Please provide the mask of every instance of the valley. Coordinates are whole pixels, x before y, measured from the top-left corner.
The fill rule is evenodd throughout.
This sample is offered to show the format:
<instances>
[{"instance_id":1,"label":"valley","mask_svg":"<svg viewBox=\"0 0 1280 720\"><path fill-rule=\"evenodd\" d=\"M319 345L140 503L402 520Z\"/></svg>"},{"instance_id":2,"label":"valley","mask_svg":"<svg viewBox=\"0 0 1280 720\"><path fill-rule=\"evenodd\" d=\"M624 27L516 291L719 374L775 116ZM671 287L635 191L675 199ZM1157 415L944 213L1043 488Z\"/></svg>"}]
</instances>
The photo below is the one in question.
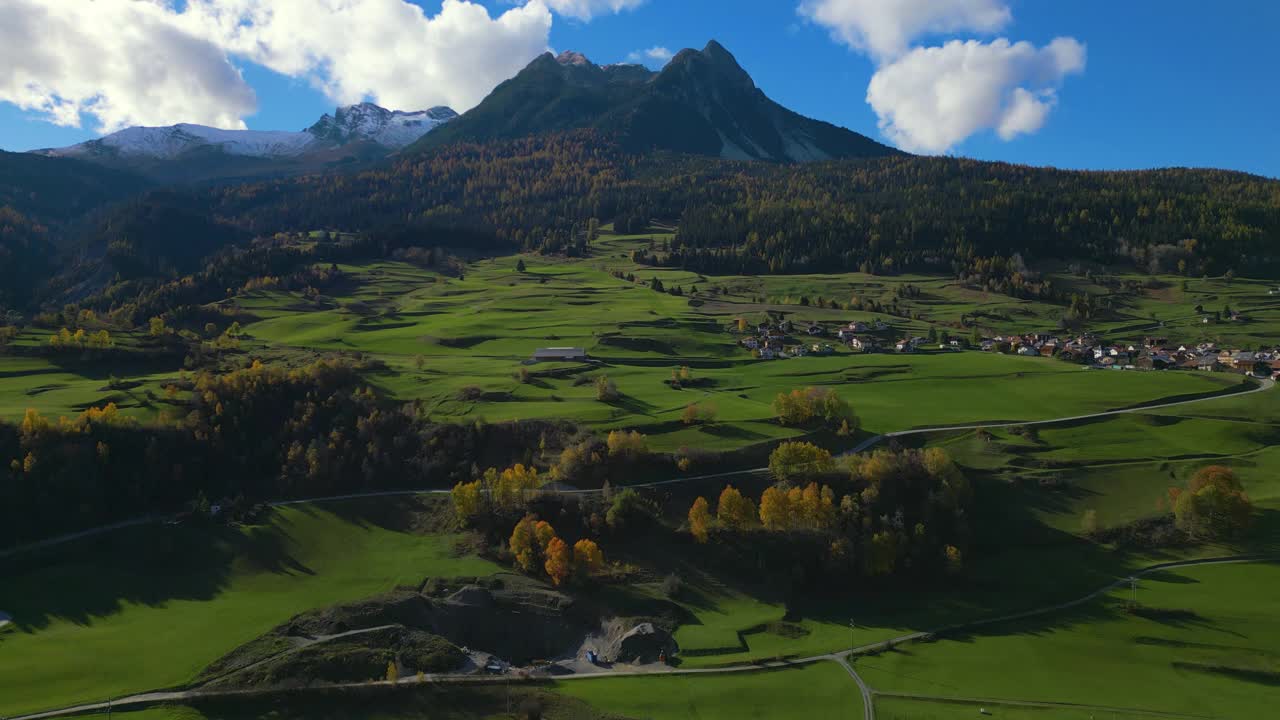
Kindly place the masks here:
<instances>
[{"instance_id":1,"label":"valley","mask_svg":"<svg viewBox=\"0 0 1280 720\"><path fill-rule=\"evenodd\" d=\"M0 8L0 27L45 28L51 47L122 19L113 48L150 38L146 52L101 51L102 67L64 62L75 88L20 52L0 126L43 141L0 154L0 720L1235 720L1268 717L1280 696L1280 184L1274 177L1206 166L1216 147L1250 137L1246 122L1212 138L1185 131L1196 106L1117 110L1168 85L1144 81L1141 63L1124 63L1133 84L1071 81L1071 89L1112 95L1104 111L1067 114L1065 82L1094 57L1116 63L1117 49L1060 35L1042 45L1010 40L1013 10L1004 4L805 1L743 46L741 60L716 40L677 51L590 25L595 14L643 17L662 2L44 3L25 0ZM848 114L846 51L866 55L868 111L875 116L871 135L789 109L821 111L872 128L871 117ZM1169 34L1120 24L1125 8L1109 8L1126 47ZM39 116L60 127L31 129L12 120Z\"/></svg>"},{"instance_id":2,"label":"valley","mask_svg":"<svg viewBox=\"0 0 1280 720\"><path fill-rule=\"evenodd\" d=\"M677 575L685 585L673 634L685 670L817 656L1073 598L1137 568L1174 559L1248 554L1267 549L1279 495L1271 449L1279 421L1271 393L1246 393L1242 375L1184 370L1099 370L1059 359L967 350L855 353L831 335L834 354L763 361L739 346L738 317L837 327L873 315L800 304L799 297L896 297L903 285L929 288L899 314L878 314L889 338L924 334L954 324L956 314L1008 316L1010 334L1044 328L1054 308L966 290L929 276L718 276L640 267L628 258L670 235L616 235L606 226L586 258L559 259L533 255L475 258L444 272L404 262L342 263L340 280L320 295L252 288L218 303L240 324L234 348L219 363L264 359L293 367L333 352L371 361L361 381L390 402L412 402L436 422L489 424L533 419L568 420L596 432L639 431L651 452L692 458L693 466L618 475L614 486L691 478L656 490L655 498L678 514L681 499L734 482L747 490L767 481L757 475L699 478L761 465L770 448L787 439L848 448L877 434L935 427L893 442L946 449L976 485L975 554L967 582L938 596L900 588L816 593L801 602L713 569L687 546L612 544L647 580L611 589L607 604L622 607L667 602L660 579ZM7 717L55 707L49 696L84 702L200 683L204 666L297 613L422 583L431 577L498 577L502 565L448 548L463 537L438 533L441 496L421 495L280 507L264 524L235 529L143 525L2 560L9 575L0 603L17 621L2 642L12 665L0 677L22 679L3 693ZM16 335L0 367L9 388L0 397L5 415L16 422L29 407L52 417L112 403L139 422L169 422L184 391L169 391L188 371L160 360L131 368L127 352L110 365L45 359L37 353L47 340L35 329ZM1102 528L1118 528L1156 516L1163 490L1208 463L1230 463L1267 519L1245 543L1148 550L1084 539L1081 518L1091 510ZM902 663L934 648L909 642L897 649L849 658L874 695L881 718L906 711L945 714L981 697L1015 718L1021 701L1060 703L1065 718L1070 704L1150 710L1181 707L1181 699L1139 701L1097 690L1020 690L942 679L921 687L895 679L941 675ZM704 707L734 677L626 679L537 684L551 708L588 706L628 717L679 717L687 707ZM1177 317L1185 304L1227 300L1253 314L1243 331L1264 334L1271 303L1259 282L1190 283L1184 300L1139 291L1124 302L1142 310L1108 319L1109 339L1139 341L1149 328L1137 312ZM777 424L772 396L805 386L834 387L858 414L858 430L849 436ZM835 694L810 696L816 707L860 707L863 701L844 669L828 659L799 671ZM177 707L139 712L137 717L252 717L261 710L192 696L194 711ZM1019 621L1032 628L1143 622L1085 608ZM530 363L536 347L582 346L587 362ZM1076 652L1041 639L1039 628L1009 652ZM1133 413L1044 425L1016 424L1126 409ZM618 398L601 402L591 378L605 375L617 385ZM148 663L97 667L96 657L146 655ZM1219 332L1187 324L1177 342L1205 341ZM688 406L714 407L714 415L687 424L681 417ZM484 704L484 690L458 690L452 702ZM1058 567L1052 583L1027 571L1048 561ZM996 644L1007 637L998 625L971 632ZM683 296L654 290L627 275L684 289ZM115 341L145 349L155 341L143 333ZM1228 570L1194 570L1210 588ZM1150 665L1158 677L1156 657L1128 656L1124 662ZM449 479L428 476L418 486L449 488ZM766 693L768 672L745 686ZM1207 443L1208 452L1191 452L1188 438ZM1113 608L1120 591L1096 601Z\"/></svg>"}]
</instances>

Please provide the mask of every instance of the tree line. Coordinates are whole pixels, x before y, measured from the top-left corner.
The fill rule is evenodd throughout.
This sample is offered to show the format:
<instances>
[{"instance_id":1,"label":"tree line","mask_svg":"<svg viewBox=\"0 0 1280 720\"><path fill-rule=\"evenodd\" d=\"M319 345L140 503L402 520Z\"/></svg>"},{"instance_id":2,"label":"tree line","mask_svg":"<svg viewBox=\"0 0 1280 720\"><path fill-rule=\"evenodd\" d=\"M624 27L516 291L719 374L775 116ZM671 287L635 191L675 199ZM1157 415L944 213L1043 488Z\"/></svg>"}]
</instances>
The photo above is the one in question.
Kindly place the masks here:
<instances>
[{"instance_id":1,"label":"tree line","mask_svg":"<svg viewBox=\"0 0 1280 720\"><path fill-rule=\"evenodd\" d=\"M522 460L541 446L551 452L567 444L577 431L567 423L526 422L458 425L432 423L413 405L388 406L362 382L360 374L372 369L350 360L326 359L294 369L259 364L222 374L203 372L175 383L160 400L162 421L141 424L110 405L56 421L30 409L20 425L0 424L0 546L146 514L181 510L200 497L257 500L322 496L375 490L444 487L471 474L473 464Z\"/></svg>"}]
</instances>

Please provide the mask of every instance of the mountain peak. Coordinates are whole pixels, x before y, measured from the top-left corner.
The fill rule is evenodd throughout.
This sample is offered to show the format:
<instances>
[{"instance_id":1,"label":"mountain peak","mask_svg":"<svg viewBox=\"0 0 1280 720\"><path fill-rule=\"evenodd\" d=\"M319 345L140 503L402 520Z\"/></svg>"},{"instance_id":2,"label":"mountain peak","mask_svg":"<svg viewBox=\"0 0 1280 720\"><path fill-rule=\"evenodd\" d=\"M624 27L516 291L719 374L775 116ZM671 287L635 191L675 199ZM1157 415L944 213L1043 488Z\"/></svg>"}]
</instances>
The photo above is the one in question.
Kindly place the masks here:
<instances>
[{"instance_id":1,"label":"mountain peak","mask_svg":"<svg viewBox=\"0 0 1280 720\"><path fill-rule=\"evenodd\" d=\"M732 59L732 56L726 48L715 39L710 39L703 49L702 53L710 56L721 55L725 55Z\"/></svg>"},{"instance_id":2,"label":"mountain peak","mask_svg":"<svg viewBox=\"0 0 1280 720\"><path fill-rule=\"evenodd\" d=\"M554 58L560 65L571 66L592 66L593 64L585 55L574 51L564 51Z\"/></svg>"},{"instance_id":3,"label":"mountain peak","mask_svg":"<svg viewBox=\"0 0 1280 720\"><path fill-rule=\"evenodd\" d=\"M356 104L337 108L333 115L326 115L305 131L320 141L336 144L365 140L395 149L405 146L441 124L450 121L457 115L452 109L440 106L421 111L410 112L389 110L372 103L363 102Z\"/></svg>"},{"instance_id":4,"label":"mountain peak","mask_svg":"<svg viewBox=\"0 0 1280 720\"><path fill-rule=\"evenodd\" d=\"M679 52L663 71L662 75L692 75L706 81L717 79L722 82L726 82L742 90L754 90L756 86L752 78L739 64L734 56L725 48L715 40L711 40L701 51L686 49Z\"/></svg>"},{"instance_id":5,"label":"mountain peak","mask_svg":"<svg viewBox=\"0 0 1280 720\"><path fill-rule=\"evenodd\" d=\"M458 141L479 142L585 128L600 129L618 138L626 148L641 152L656 149L737 159L756 159L784 162L892 155L897 151L849 130L798 115L767 98L727 49L713 39L702 50L683 49L657 74L640 65L617 64L599 67L578 52L544 53L514 77L499 85L485 100L449 126L422 139L409 150L424 149Z\"/></svg>"}]
</instances>

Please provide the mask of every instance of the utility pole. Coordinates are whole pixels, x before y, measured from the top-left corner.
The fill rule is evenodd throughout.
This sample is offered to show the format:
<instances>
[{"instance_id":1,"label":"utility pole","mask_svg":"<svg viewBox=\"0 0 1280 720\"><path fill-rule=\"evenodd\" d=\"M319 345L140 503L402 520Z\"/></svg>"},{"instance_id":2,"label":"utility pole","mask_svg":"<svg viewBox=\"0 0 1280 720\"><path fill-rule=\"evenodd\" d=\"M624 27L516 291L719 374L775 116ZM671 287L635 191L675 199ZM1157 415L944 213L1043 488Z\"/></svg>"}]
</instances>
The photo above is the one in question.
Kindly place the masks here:
<instances>
[{"instance_id":1,"label":"utility pole","mask_svg":"<svg viewBox=\"0 0 1280 720\"><path fill-rule=\"evenodd\" d=\"M1138 598L1137 594L1138 586L1138 579L1135 575L1129 578L1131 591L1131 602L1134 607L1138 607Z\"/></svg>"}]
</instances>

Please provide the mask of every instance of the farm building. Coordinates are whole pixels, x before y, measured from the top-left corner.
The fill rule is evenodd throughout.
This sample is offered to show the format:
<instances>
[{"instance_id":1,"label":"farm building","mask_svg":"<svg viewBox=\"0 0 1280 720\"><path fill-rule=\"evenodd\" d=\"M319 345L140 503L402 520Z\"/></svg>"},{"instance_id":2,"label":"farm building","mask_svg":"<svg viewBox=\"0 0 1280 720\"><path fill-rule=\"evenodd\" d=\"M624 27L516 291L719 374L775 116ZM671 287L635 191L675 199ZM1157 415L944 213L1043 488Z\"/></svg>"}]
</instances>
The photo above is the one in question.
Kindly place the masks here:
<instances>
[{"instance_id":1,"label":"farm building","mask_svg":"<svg viewBox=\"0 0 1280 720\"><path fill-rule=\"evenodd\" d=\"M533 360L540 362L561 362L584 361L587 359L587 354L584 348L560 347L555 347L551 348L540 348L535 351L533 355Z\"/></svg>"}]
</instances>

